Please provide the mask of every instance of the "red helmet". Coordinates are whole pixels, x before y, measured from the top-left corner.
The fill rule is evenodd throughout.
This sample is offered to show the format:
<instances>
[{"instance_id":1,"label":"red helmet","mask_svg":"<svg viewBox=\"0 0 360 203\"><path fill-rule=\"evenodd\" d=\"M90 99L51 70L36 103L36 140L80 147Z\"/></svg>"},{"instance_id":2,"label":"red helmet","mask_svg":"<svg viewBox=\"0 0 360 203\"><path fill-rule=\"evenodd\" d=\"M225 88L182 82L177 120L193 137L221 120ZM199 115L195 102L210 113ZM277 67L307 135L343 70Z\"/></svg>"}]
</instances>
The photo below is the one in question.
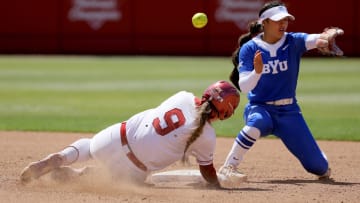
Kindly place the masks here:
<instances>
[{"instance_id":1,"label":"red helmet","mask_svg":"<svg viewBox=\"0 0 360 203\"><path fill-rule=\"evenodd\" d=\"M217 116L220 120L223 120L228 118L232 116L239 103L240 99L240 95L236 88L228 82L222 80L215 83L209 86L205 91L202 96L202 102L208 101L212 104L215 109Z\"/></svg>"}]
</instances>

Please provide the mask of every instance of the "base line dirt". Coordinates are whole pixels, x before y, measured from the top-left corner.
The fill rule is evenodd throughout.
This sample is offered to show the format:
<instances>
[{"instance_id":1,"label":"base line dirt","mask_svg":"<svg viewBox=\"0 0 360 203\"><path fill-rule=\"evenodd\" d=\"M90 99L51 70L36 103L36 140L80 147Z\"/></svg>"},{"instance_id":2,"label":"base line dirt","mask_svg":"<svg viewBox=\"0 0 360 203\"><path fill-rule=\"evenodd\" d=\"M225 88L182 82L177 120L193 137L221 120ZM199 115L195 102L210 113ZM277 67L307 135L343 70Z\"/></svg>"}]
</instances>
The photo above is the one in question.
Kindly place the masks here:
<instances>
[{"instance_id":1,"label":"base line dirt","mask_svg":"<svg viewBox=\"0 0 360 203\"><path fill-rule=\"evenodd\" d=\"M332 172L333 181L320 181L313 175L306 172L298 161L288 151L279 139L260 139L249 151L240 166L240 170L249 176L247 181L234 190L217 190L205 188L203 184L180 184L174 183L163 185L157 185L152 187L136 186L125 183L108 181L108 177L99 174L95 176L64 183L54 182L47 175L26 185L20 184L19 175L22 169L29 163L40 159L51 153L59 151L76 140L83 137L92 137L92 134L75 133L21 132L0 132L0 202L131 202L207 202L291 202L358 202L360 198L360 142L318 141L320 147L327 155ZM215 156L215 168L219 168L225 159L233 143L234 138L218 138ZM192 165L185 167L177 163L163 170L190 169L197 169L196 161L192 160ZM81 167L87 165L98 165L93 161L83 163L76 163L74 167Z\"/></svg>"}]
</instances>

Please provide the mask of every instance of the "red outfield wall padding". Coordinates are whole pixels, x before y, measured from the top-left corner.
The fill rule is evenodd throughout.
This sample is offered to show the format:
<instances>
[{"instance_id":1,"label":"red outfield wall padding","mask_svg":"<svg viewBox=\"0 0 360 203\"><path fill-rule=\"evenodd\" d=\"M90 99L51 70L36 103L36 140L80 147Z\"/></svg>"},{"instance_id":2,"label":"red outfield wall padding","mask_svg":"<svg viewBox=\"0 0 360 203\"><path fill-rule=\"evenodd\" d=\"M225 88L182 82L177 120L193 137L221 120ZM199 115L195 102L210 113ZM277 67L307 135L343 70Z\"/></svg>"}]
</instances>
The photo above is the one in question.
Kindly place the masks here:
<instances>
[{"instance_id":1,"label":"red outfield wall padding","mask_svg":"<svg viewBox=\"0 0 360 203\"><path fill-rule=\"evenodd\" d=\"M2 2L0 9L0 53L4 54L11 53L76 54L143 54L182 55L216 55L229 56L236 47L238 36L247 31L248 22L257 19L258 11L266 1L262 0L184 0L180 1L158 0L151 1L139 0L32 0L25 1L15 0ZM295 21L290 23L288 31L318 33L328 26L339 26L345 30L345 35L338 38L338 43L342 48L347 56L360 56L360 30L359 26L360 16L358 12L360 5L357 0L348 0L344 3L339 2L331 4L324 0L317 1L303 0L286 0L286 4L290 13L296 17ZM209 22L205 28L199 29L192 27L191 20L192 15L197 12L205 12L208 16ZM326 4L326 12L318 10Z\"/></svg>"}]
</instances>

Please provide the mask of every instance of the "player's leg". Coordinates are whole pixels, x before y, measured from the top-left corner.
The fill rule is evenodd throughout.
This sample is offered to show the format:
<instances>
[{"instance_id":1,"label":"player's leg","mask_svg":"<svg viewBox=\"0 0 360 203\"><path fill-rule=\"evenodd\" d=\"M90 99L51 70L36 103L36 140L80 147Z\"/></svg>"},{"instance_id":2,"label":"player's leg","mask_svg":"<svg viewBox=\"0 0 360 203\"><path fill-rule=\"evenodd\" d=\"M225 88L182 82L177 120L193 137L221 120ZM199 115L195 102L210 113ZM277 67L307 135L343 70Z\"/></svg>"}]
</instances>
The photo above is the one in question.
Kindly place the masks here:
<instances>
[{"instance_id":1,"label":"player's leg","mask_svg":"<svg viewBox=\"0 0 360 203\"><path fill-rule=\"evenodd\" d=\"M69 167L64 167L62 166L70 165L75 162L82 162L88 160L94 156L100 161L111 162L114 150L114 145L112 145L112 136L116 135L112 132L115 125L107 128L103 130L98 133L91 139L86 138L78 140L65 148L61 151L50 155L44 159L37 162L32 163L24 169L21 175L22 182L28 182L32 178L38 178L43 175L55 169L57 169L53 175L53 179L57 180L68 179L68 177L72 177L77 174L80 175L83 173L83 170L73 169ZM119 144L115 147L119 148ZM55 158L57 158L55 163Z\"/></svg>"},{"instance_id":2,"label":"player's leg","mask_svg":"<svg viewBox=\"0 0 360 203\"><path fill-rule=\"evenodd\" d=\"M63 162L62 165L71 165L72 163L79 162L83 162L88 160L92 158L90 152L90 147L91 139L87 138L84 138L80 139L68 146L60 152L58 153L61 154L63 158Z\"/></svg>"},{"instance_id":3,"label":"player's leg","mask_svg":"<svg viewBox=\"0 0 360 203\"><path fill-rule=\"evenodd\" d=\"M112 180L124 181L129 182L134 182L142 184L145 180L149 172L145 172L140 169L128 158L127 154L129 151L128 145L122 146L120 131L122 123L118 123L111 126L94 136L91 142L90 147L91 156L102 164L111 176ZM131 129L130 123L126 125ZM128 137L132 135L127 135Z\"/></svg>"},{"instance_id":4,"label":"player's leg","mask_svg":"<svg viewBox=\"0 0 360 203\"><path fill-rule=\"evenodd\" d=\"M229 153L228 154L224 164L225 166L230 165L235 167L239 165L247 151L249 150L260 136L260 132L258 128L254 127L251 127L247 125L242 128L242 129L237 136Z\"/></svg>"},{"instance_id":5,"label":"player's leg","mask_svg":"<svg viewBox=\"0 0 360 203\"><path fill-rule=\"evenodd\" d=\"M262 107L258 106L252 107L247 107L244 113L244 117L246 122L246 124L240 132L234 142L232 148L229 153L224 164L220 169L219 172L225 175L226 174L232 173L232 171L236 172L235 170L242 160L245 154L253 145L260 136L265 136L269 134L272 130L272 120L269 113Z\"/></svg>"},{"instance_id":6,"label":"player's leg","mask_svg":"<svg viewBox=\"0 0 360 203\"><path fill-rule=\"evenodd\" d=\"M279 126L274 133L276 136L280 137L283 142L290 152L296 156L303 166L308 172L316 175L320 178L325 178L330 176L330 170L328 166L328 162L326 156L320 149L308 127L301 113L291 113L281 117L281 118L276 121Z\"/></svg>"},{"instance_id":7,"label":"player's leg","mask_svg":"<svg viewBox=\"0 0 360 203\"><path fill-rule=\"evenodd\" d=\"M30 163L29 165L25 167L21 173L20 178L23 183L27 183L33 179L36 179L63 165L68 165L77 161L83 161L87 160L91 158L89 149L90 143L90 139L86 138L78 140L67 147L63 150L57 153L53 153L42 159L38 161Z\"/></svg>"}]
</instances>

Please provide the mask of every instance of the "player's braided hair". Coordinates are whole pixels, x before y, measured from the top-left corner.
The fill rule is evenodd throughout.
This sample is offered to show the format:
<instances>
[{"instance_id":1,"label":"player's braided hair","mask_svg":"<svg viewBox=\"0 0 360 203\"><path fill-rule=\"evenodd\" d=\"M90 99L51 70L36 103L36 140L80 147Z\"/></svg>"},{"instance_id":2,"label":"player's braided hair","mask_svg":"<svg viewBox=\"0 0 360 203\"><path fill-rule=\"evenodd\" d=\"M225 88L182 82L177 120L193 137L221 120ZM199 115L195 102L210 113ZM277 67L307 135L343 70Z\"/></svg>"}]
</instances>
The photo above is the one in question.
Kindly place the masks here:
<instances>
[{"instance_id":1,"label":"player's braided hair","mask_svg":"<svg viewBox=\"0 0 360 203\"><path fill-rule=\"evenodd\" d=\"M187 141L183 156L181 161L183 162L181 163L185 163L187 158L186 155L186 153L189 147L201 134L203 130L203 128L206 123L207 122L212 110L211 104L209 101L205 101L198 109L198 115L196 119L195 118L195 123L196 123L200 124L196 127Z\"/></svg>"}]
</instances>

